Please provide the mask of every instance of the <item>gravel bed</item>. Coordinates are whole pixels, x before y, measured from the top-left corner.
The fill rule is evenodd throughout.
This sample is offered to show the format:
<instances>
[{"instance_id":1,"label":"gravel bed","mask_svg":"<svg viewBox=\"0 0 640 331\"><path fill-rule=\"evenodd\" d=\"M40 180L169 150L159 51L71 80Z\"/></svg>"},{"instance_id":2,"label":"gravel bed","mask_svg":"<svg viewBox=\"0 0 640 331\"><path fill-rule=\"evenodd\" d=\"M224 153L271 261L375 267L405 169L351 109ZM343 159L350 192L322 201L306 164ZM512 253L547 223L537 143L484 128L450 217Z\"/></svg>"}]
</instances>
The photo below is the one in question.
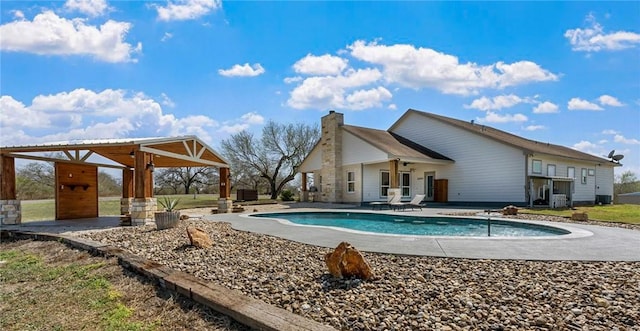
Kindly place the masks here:
<instances>
[{"instance_id":1,"label":"gravel bed","mask_svg":"<svg viewBox=\"0 0 640 331\"><path fill-rule=\"evenodd\" d=\"M640 330L640 263L614 262L561 262L482 260L405 256L363 252L377 276L368 282L352 279L336 280L328 273L322 257L332 249L302 244L269 236L233 230L228 223L215 222L191 219L172 229L157 231L154 226L130 227L84 234L81 236L121 247L136 254L238 291L271 304L342 330L605 330ZM186 225L195 225L205 230L214 241L214 248L196 249L188 245Z\"/></svg>"}]
</instances>

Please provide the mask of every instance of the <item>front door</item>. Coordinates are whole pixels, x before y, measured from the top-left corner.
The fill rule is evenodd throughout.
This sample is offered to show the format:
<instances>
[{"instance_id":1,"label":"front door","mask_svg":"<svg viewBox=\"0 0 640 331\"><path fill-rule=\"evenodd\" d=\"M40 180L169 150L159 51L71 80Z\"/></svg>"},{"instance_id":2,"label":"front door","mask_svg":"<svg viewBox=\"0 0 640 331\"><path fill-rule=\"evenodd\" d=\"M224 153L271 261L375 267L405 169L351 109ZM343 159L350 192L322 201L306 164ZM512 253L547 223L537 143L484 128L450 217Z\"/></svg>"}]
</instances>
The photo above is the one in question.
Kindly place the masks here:
<instances>
[{"instance_id":1,"label":"front door","mask_svg":"<svg viewBox=\"0 0 640 331\"><path fill-rule=\"evenodd\" d=\"M425 182L424 180L425 186L425 191L424 189L425 195L426 195L424 200L427 201L434 201L434 186L435 172L425 172L424 174Z\"/></svg>"}]
</instances>

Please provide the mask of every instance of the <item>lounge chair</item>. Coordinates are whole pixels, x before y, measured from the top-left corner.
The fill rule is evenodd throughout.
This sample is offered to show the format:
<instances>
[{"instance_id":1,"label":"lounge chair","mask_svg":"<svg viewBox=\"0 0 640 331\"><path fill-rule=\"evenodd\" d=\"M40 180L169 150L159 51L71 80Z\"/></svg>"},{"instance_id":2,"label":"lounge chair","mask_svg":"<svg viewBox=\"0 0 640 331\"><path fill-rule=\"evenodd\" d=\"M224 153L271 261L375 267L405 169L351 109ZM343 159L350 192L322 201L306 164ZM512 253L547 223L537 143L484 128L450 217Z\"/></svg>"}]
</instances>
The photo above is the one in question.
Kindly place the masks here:
<instances>
[{"instance_id":1,"label":"lounge chair","mask_svg":"<svg viewBox=\"0 0 640 331\"><path fill-rule=\"evenodd\" d=\"M374 210L375 210L377 206L381 210L383 206L389 206L389 209L392 203L396 203L400 202L401 198L401 195L391 194L390 193L387 197L387 201L385 202L379 201L371 202L369 203Z\"/></svg>"},{"instance_id":2,"label":"lounge chair","mask_svg":"<svg viewBox=\"0 0 640 331\"><path fill-rule=\"evenodd\" d=\"M422 203L421 205L423 199L425 198L425 194L418 194L414 196L414 197L411 201L407 203L401 202L391 203L389 204L392 209L395 210L401 209L404 210L408 207L409 207L413 210L415 208L420 208L421 211L423 206Z\"/></svg>"}]
</instances>

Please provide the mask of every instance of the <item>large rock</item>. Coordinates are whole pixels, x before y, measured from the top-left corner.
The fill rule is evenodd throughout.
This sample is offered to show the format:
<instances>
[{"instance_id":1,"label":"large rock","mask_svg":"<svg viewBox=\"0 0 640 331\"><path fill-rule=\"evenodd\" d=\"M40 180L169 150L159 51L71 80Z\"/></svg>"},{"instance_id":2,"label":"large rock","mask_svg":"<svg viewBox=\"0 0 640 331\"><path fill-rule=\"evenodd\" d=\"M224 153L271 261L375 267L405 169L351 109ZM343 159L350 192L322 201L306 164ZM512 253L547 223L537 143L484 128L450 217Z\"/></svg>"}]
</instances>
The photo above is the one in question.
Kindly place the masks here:
<instances>
[{"instance_id":1,"label":"large rock","mask_svg":"<svg viewBox=\"0 0 640 331\"><path fill-rule=\"evenodd\" d=\"M571 220L578 221L588 221L588 214L585 212L574 212L571 217Z\"/></svg>"},{"instance_id":2,"label":"large rock","mask_svg":"<svg viewBox=\"0 0 640 331\"><path fill-rule=\"evenodd\" d=\"M187 234L189 238L191 245L200 248L209 248L213 246L213 243L208 234L202 229L191 226L187 227Z\"/></svg>"},{"instance_id":3,"label":"large rock","mask_svg":"<svg viewBox=\"0 0 640 331\"><path fill-rule=\"evenodd\" d=\"M339 278L356 276L355 277L366 280L374 276L371 268L359 251L346 242L341 242L332 253L327 253L324 258L330 273L335 277Z\"/></svg>"},{"instance_id":4,"label":"large rock","mask_svg":"<svg viewBox=\"0 0 640 331\"><path fill-rule=\"evenodd\" d=\"M518 213L518 209L517 207L513 205L508 205L510 206L505 206L502 210L502 214L505 215L517 215Z\"/></svg>"}]
</instances>

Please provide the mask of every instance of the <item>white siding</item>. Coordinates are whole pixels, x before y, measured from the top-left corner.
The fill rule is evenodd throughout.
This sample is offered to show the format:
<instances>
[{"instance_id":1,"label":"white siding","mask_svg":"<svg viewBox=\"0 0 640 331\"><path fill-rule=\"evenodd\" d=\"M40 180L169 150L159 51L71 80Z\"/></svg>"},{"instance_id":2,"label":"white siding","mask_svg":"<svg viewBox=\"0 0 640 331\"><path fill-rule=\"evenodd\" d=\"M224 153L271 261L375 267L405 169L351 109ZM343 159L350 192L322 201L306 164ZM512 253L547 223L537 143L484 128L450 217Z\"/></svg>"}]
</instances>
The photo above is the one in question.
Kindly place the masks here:
<instances>
[{"instance_id":1,"label":"white siding","mask_svg":"<svg viewBox=\"0 0 640 331\"><path fill-rule=\"evenodd\" d=\"M361 167L358 163L353 165L347 165L342 167L344 182L344 191L342 194L343 198L342 202L349 203L360 203L362 195L362 189L361 185L362 181ZM347 182L348 177L347 174L349 172L354 172L355 176L355 192L347 192L348 187Z\"/></svg>"},{"instance_id":2,"label":"white siding","mask_svg":"<svg viewBox=\"0 0 640 331\"><path fill-rule=\"evenodd\" d=\"M322 165L322 149L320 146L316 146L311 152L305 159L303 163L298 170L300 172L310 172L321 169Z\"/></svg>"},{"instance_id":3,"label":"white siding","mask_svg":"<svg viewBox=\"0 0 640 331\"><path fill-rule=\"evenodd\" d=\"M363 194L363 201L378 201L383 200L386 198L381 198L379 193L380 187L380 171L384 170L387 171L389 170L389 163L387 162L376 164L372 164L363 166L363 188L362 186Z\"/></svg>"},{"instance_id":4,"label":"white siding","mask_svg":"<svg viewBox=\"0 0 640 331\"><path fill-rule=\"evenodd\" d=\"M525 156L521 150L503 144L459 128L416 114L411 114L395 127L394 132L455 160L454 164L444 167L436 173L436 178L448 179L448 200L454 202L526 202L525 189Z\"/></svg>"},{"instance_id":5,"label":"white siding","mask_svg":"<svg viewBox=\"0 0 640 331\"><path fill-rule=\"evenodd\" d=\"M343 130L343 135L342 139L343 147L342 154L343 164L345 165L366 163L388 159L388 155L384 152L359 138Z\"/></svg>"},{"instance_id":6,"label":"white siding","mask_svg":"<svg viewBox=\"0 0 640 331\"><path fill-rule=\"evenodd\" d=\"M595 180L596 184L595 195L609 195L613 200L614 174L614 167L606 165L599 165L595 167L596 171L596 176Z\"/></svg>"}]
</instances>

